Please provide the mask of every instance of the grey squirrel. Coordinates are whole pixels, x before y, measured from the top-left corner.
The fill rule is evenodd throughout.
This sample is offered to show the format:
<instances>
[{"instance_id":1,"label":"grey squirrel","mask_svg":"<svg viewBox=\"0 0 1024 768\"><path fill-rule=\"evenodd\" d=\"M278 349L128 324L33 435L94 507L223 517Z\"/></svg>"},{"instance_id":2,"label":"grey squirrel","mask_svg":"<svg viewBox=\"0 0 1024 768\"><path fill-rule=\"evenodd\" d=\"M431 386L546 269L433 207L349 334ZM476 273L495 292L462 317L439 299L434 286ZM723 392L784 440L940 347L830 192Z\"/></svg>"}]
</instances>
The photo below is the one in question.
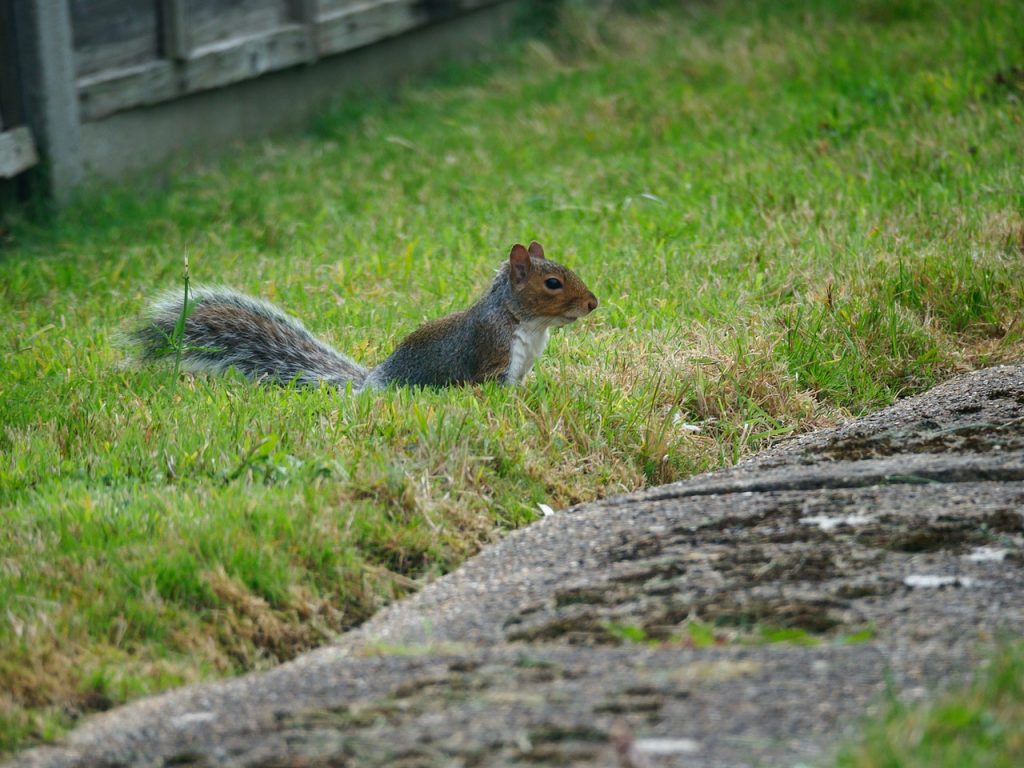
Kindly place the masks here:
<instances>
[{"instance_id":1,"label":"grey squirrel","mask_svg":"<svg viewBox=\"0 0 1024 768\"><path fill-rule=\"evenodd\" d=\"M233 367L251 379L281 383L325 384L356 389L379 388L392 384L438 387L493 380L510 385L521 383L546 344L550 328L565 325L594 311L599 301L573 271L545 258L542 246L534 240L528 248L516 243L487 291L471 308L425 323L399 343L395 351L376 368L367 369L318 340L297 320L268 303L225 288L196 288L182 335L181 367L190 371L220 373ZM150 305L146 323L133 334L145 361L173 356L169 343L182 312L182 296L166 294Z\"/></svg>"}]
</instances>

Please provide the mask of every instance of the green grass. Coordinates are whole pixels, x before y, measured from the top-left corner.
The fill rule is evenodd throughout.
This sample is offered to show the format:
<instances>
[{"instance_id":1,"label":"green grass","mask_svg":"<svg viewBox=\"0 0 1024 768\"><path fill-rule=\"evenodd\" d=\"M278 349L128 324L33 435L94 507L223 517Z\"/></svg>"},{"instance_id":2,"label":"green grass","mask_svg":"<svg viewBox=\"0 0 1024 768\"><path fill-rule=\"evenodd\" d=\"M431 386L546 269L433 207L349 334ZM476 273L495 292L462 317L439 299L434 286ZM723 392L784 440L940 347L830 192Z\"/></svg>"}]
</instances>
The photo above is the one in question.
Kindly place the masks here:
<instances>
[{"instance_id":1,"label":"green grass","mask_svg":"<svg viewBox=\"0 0 1024 768\"><path fill-rule=\"evenodd\" d=\"M894 697L867 725L858 741L845 747L836 762L839 768L1010 768L1024 764L1024 643L1017 642L1003 644L985 664L970 685L935 697L927 703L909 704Z\"/></svg>"},{"instance_id":2,"label":"green grass","mask_svg":"<svg viewBox=\"0 0 1024 768\"><path fill-rule=\"evenodd\" d=\"M558 508L725 465L780 438L883 406L962 370L1022 357L1024 290L1024 81L1024 7L1012 0L967 3L894 0L764 2L701 4L629 18L570 16L566 27L545 42L518 41L487 65L457 67L390 100L360 98L320 118L306 135L252 145L210 165L169 173L159 189L95 188L51 221L8 217L0 259L0 510L0 751L52 737L82 714L180 683L265 667L324 642L459 562L508 529L531 522L540 502ZM224 283L273 300L362 363L378 361L418 323L470 303L513 243L534 239L580 274L603 302L593 317L557 333L523 388L350 394L259 386L128 366L118 341L154 290L179 285L186 254L194 283Z\"/></svg>"},{"instance_id":3,"label":"green grass","mask_svg":"<svg viewBox=\"0 0 1024 768\"><path fill-rule=\"evenodd\" d=\"M814 646L826 642L847 645L869 642L874 637L875 629L871 626L827 640L802 628L780 627L764 624L739 626L719 623L708 623L698 618L691 618L674 628L673 632L667 634L659 630L652 632L640 625L610 621L602 626L608 639L623 643L648 644L653 646L682 645L698 648L736 644L749 645L760 645L782 643L809 646Z\"/></svg>"}]
</instances>

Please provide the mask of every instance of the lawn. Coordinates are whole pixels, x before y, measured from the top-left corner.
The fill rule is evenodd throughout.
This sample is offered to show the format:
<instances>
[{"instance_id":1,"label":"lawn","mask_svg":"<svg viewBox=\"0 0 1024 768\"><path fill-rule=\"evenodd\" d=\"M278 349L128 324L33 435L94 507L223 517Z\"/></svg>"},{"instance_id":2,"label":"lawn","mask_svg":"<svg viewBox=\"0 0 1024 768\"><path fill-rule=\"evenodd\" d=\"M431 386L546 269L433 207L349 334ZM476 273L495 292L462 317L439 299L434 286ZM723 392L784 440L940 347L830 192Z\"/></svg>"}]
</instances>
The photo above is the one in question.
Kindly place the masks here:
<instances>
[{"instance_id":1,"label":"lawn","mask_svg":"<svg viewBox=\"0 0 1024 768\"><path fill-rule=\"evenodd\" d=\"M894 696L867 722L861 735L842 749L836 762L839 768L1016 768L1024 763L1024 642L1001 641L983 664L970 684L936 695L930 701L909 705Z\"/></svg>"},{"instance_id":2,"label":"lawn","mask_svg":"<svg viewBox=\"0 0 1024 768\"><path fill-rule=\"evenodd\" d=\"M870 411L962 371L1024 356L1024 5L1014 0L859 0L847 3L755 0L679 4L627 17L567 11L563 25L543 38L510 41L481 64L454 66L389 98L361 96L322 116L302 135L240 147L219 160L119 186L90 189L56 217L7 216L0 238L0 515L0 752L53 737L80 716L170 686L269 666L330 640L397 597L450 570L505 530L530 523L543 503L555 509L724 466L779 439ZM214 379L133 366L122 341L154 291L180 285L185 256L196 283L225 283L276 302L334 345L365 364L384 359L397 340L425 320L469 305L514 243L533 240L578 272L602 301L594 315L557 332L523 387L353 393L252 385L237 376Z\"/></svg>"}]
</instances>

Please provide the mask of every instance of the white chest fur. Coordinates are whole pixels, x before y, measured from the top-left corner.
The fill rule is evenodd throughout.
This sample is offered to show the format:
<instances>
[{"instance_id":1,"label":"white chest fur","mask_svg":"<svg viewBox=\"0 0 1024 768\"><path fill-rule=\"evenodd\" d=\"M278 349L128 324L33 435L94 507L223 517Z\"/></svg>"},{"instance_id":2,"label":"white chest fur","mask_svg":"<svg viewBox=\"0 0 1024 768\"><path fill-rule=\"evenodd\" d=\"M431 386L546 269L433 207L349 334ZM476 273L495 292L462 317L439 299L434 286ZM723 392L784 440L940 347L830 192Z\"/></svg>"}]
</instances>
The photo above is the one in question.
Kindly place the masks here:
<instances>
[{"instance_id":1,"label":"white chest fur","mask_svg":"<svg viewBox=\"0 0 1024 768\"><path fill-rule=\"evenodd\" d=\"M510 353L509 367L506 373L506 382L510 384L520 384L530 370L536 357L543 352L549 337L549 324L541 320L531 320L519 325L514 333Z\"/></svg>"}]
</instances>

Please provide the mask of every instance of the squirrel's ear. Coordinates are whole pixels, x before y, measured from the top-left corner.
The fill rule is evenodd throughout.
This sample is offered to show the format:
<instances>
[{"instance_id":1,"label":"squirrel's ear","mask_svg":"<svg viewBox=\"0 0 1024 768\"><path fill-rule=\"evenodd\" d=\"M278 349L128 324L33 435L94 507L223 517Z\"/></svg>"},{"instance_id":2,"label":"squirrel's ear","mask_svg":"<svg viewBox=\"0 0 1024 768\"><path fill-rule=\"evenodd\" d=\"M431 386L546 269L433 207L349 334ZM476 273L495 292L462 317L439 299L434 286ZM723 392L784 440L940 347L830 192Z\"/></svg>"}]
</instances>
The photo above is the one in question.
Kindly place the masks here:
<instances>
[{"instance_id":1,"label":"squirrel's ear","mask_svg":"<svg viewBox=\"0 0 1024 768\"><path fill-rule=\"evenodd\" d=\"M545 258L543 249L540 243L534 240L530 244L528 251L529 255L540 260L544 260Z\"/></svg>"},{"instance_id":2,"label":"squirrel's ear","mask_svg":"<svg viewBox=\"0 0 1024 768\"><path fill-rule=\"evenodd\" d=\"M512 247L509 258L511 279L514 284L520 284L525 283L530 271L530 256L525 247L521 244L517 243Z\"/></svg>"}]
</instances>

